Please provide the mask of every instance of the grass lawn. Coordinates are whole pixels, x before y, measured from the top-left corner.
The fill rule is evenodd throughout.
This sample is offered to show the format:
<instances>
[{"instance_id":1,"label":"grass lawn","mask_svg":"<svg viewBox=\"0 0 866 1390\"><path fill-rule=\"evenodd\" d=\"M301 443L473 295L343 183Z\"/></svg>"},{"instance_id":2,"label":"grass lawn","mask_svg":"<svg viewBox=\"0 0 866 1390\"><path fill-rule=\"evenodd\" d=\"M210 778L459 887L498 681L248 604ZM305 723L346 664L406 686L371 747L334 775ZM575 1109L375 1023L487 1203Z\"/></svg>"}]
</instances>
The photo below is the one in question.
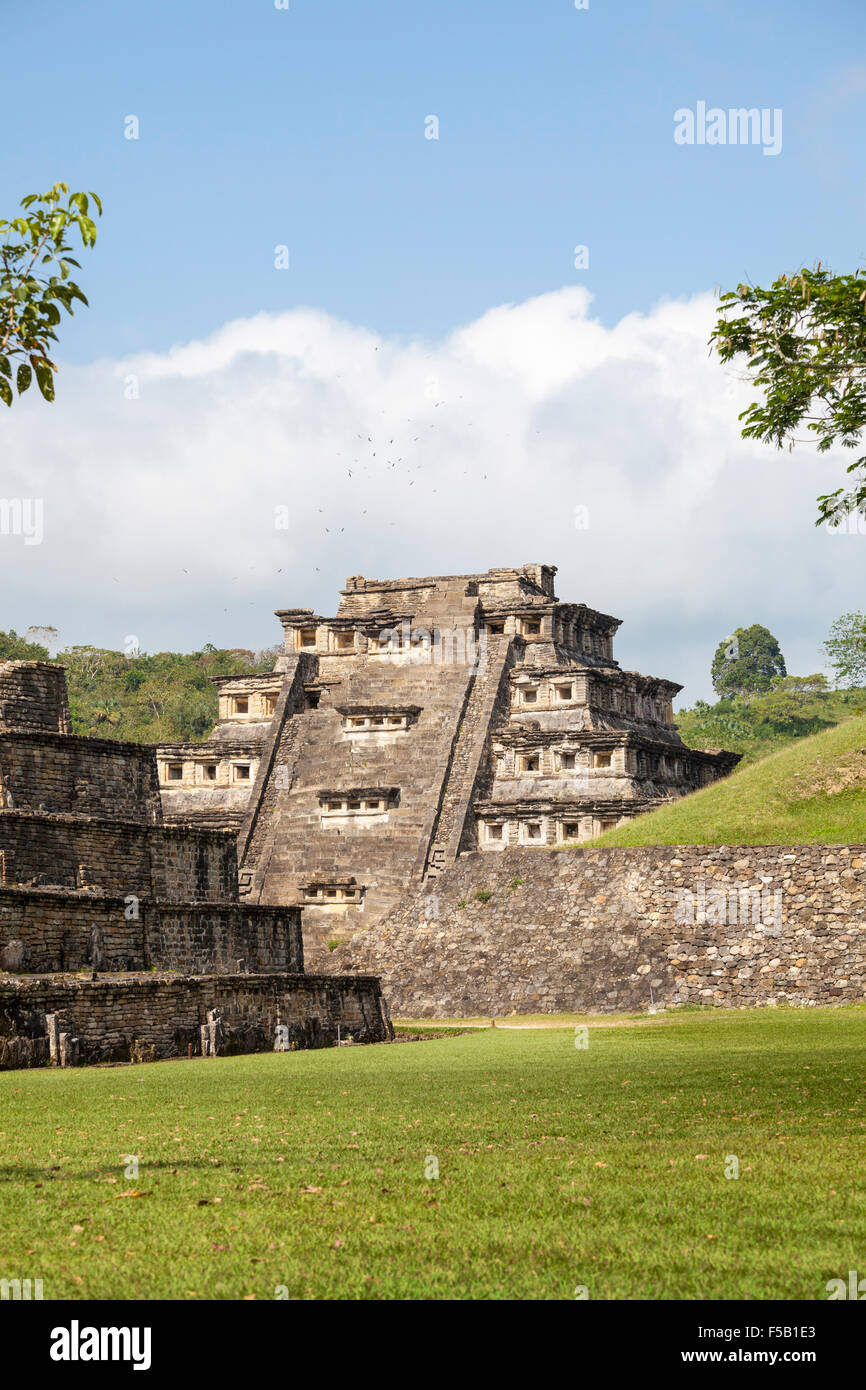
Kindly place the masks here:
<instances>
[{"instance_id":1,"label":"grass lawn","mask_svg":"<svg viewBox=\"0 0 866 1390\"><path fill-rule=\"evenodd\" d=\"M587 1049L576 1048L573 1027L514 1030L497 1027L402 1044L66 1071L0 1073L0 1277L43 1278L45 1298L272 1299L279 1284L294 1298L571 1299L580 1284L596 1299L825 1299L825 1282L866 1266L866 1184L864 1180L866 1007L828 1010L698 1011L590 1023ZM139 1155L138 1179L124 1177L125 1154ZM726 1156L739 1158L739 1178L725 1178ZM438 1159L439 1179L424 1175L427 1155Z\"/></svg>"},{"instance_id":2,"label":"grass lawn","mask_svg":"<svg viewBox=\"0 0 866 1390\"><path fill-rule=\"evenodd\" d=\"M735 770L729 777L593 839L588 847L653 845L727 844L863 843L866 839L866 717L859 717L794 743L760 761Z\"/></svg>"}]
</instances>

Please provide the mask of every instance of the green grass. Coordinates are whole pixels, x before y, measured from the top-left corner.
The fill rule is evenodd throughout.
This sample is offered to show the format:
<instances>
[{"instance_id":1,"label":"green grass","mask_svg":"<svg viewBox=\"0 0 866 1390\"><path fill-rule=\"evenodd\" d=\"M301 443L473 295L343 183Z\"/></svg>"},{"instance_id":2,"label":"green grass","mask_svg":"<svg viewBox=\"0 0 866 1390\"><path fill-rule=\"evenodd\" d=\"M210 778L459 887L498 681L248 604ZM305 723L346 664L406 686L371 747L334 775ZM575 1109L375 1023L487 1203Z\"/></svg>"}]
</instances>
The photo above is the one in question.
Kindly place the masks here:
<instances>
[{"instance_id":1,"label":"green grass","mask_svg":"<svg viewBox=\"0 0 866 1390\"><path fill-rule=\"evenodd\" d=\"M591 847L677 844L739 844L860 843L866 841L866 717L861 716L791 744L759 762L736 769L728 778L601 835L591 842Z\"/></svg>"},{"instance_id":2,"label":"green grass","mask_svg":"<svg viewBox=\"0 0 866 1390\"><path fill-rule=\"evenodd\" d=\"M470 1029L460 1021L455 1021L451 1023L432 1023L428 1020L415 1022L402 1020L393 1024L395 1034L397 1038L416 1039L420 1037L426 1039L461 1036Z\"/></svg>"},{"instance_id":3,"label":"green grass","mask_svg":"<svg viewBox=\"0 0 866 1390\"><path fill-rule=\"evenodd\" d=\"M571 1299L580 1284L596 1299L825 1299L825 1282L862 1268L866 1241L863 1078L866 1055L866 1009L853 1008L677 1013L590 1026L588 1049L576 1049L573 1029L510 1031L497 1028L424 1042L61 1072L41 1070L0 1074L0 1276L43 1278L46 1298L272 1299L279 1284L295 1299ZM140 1155L138 1180L123 1177L124 1154ZM726 1155L739 1157L739 1179L725 1179ZM438 1159L439 1179L425 1176L425 1159Z\"/></svg>"}]
</instances>

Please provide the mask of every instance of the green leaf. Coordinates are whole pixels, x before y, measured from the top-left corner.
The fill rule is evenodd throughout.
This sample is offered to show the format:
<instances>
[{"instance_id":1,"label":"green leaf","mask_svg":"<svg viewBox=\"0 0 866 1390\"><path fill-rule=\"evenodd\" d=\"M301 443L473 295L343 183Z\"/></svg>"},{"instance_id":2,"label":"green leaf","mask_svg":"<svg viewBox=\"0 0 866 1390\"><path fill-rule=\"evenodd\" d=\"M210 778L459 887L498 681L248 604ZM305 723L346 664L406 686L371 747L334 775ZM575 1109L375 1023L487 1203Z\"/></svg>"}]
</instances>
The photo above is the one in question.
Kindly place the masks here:
<instances>
[{"instance_id":1,"label":"green leaf","mask_svg":"<svg viewBox=\"0 0 866 1390\"><path fill-rule=\"evenodd\" d=\"M11 368L8 357L4 355L0 355L0 373L11 378Z\"/></svg>"},{"instance_id":2,"label":"green leaf","mask_svg":"<svg viewBox=\"0 0 866 1390\"><path fill-rule=\"evenodd\" d=\"M30 366L25 363L21 363L18 368L16 380L17 391L19 395L23 394L30 386L32 378L32 372Z\"/></svg>"},{"instance_id":3,"label":"green leaf","mask_svg":"<svg viewBox=\"0 0 866 1390\"><path fill-rule=\"evenodd\" d=\"M11 407L13 399L11 387L9 383L4 377L0 377L0 397L7 405Z\"/></svg>"},{"instance_id":4,"label":"green leaf","mask_svg":"<svg viewBox=\"0 0 866 1390\"><path fill-rule=\"evenodd\" d=\"M95 193L91 191L89 195L93 200L97 208L100 215L102 215L102 204L100 199Z\"/></svg>"},{"instance_id":5,"label":"green leaf","mask_svg":"<svg viewBox=\"0 0 866 1390\"><path fill-rule=\"evenodd\" d=\"M97 229L95 223L88 216L82 215L78 219L82 237L83 244L86 246L94 244L97 237Z\"/></svg>"},{"instance_id":6,"label":"green leaf","mask_svg":"<svg viewBox=\"0 0 866 1390\"><path fill-rule=\"evenodd\" d=\"M53 376L50 368L43 364L36 368L37 383L44 399L48 402L54 402L54 389Z\"/></svg>"}]
</instances>

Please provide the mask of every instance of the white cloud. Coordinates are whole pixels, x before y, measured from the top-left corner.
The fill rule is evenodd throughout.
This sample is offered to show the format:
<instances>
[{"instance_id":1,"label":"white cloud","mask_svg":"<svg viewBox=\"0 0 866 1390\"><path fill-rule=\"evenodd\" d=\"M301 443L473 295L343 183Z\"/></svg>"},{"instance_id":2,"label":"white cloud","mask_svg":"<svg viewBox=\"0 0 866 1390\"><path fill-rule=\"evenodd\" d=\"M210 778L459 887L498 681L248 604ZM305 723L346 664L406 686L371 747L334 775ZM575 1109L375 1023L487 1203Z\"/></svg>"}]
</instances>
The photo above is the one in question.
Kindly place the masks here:
<instances>
[{"instance_id":1,"label":"white cloud","mask_svg":"<svg viewBox=\"0 0 866 1390\"><path fill-rule=\"evenodd\" d=\"M751 399L750 389L706 351L715 305L709 294L628 316L609 330L593 319L586 290L564 289L521 304L500 306L439 342L390 340L308 309L230 322L208 338L156 354L62 370L54 407L27 397L0 418L0 497L41 496L45 507L45 543L25 548L18 537L0 536L1 628L53 621L69 642L92 641L117 647L133 632L147 651L201 644L260 646L280 637L272 608L296 605L333 613L344 576L450 573L535 561L559 564L558 593L623 617L618 652L624 664L688 682L687 696L708 695L707 669L716 642L734 626L763 621L797 657L795 669L820 666L818 646L836 614L862 604L857 591L866 537L828 535L813 528L814 500L842 469L805 449L792 456L742 441L736 416ZM275 529L275 507L289 507L290 530ZM588 507L589 530L573 527L577 505ZM140 397L125 398L134 376Z\"/></svg>"}]
</instances>

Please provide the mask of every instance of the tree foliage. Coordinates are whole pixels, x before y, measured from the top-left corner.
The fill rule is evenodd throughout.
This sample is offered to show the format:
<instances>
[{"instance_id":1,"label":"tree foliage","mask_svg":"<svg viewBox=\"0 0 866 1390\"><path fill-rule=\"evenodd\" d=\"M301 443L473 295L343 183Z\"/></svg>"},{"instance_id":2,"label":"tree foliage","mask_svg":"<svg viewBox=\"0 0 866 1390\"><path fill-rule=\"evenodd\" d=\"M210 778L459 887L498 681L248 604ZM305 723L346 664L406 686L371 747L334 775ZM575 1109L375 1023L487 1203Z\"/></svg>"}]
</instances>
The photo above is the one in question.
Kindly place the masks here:
<instances>
[{"instance_id":1,"label":"tree foliage","mask_svg":"<svg viewBox=\"0 0 866 1390\"><path fill-rule=\"evenodd\" d=\"M770 690L780 677L785 677L787 673L784 659L777 640L768 629L758 624L754 624L748 628L739 628L730 636L720 642L713 659L711 671L713 686L719 695L754 696Z\"/></svg>"},{"instance_id":2,"label":"tree foliage","mask_svg":"<svg viewBox=\"0 0 866 1390\"><path fill-rule=\"evenodd\" d=\"M676 724L681 737L689 747L708 750L722 748L741 753L745 762L755 761L781 749L796 740L819 732L866 711L866 689L836 691L828 689L825 677L819 676L782 678L773 690L755 698L725 697L714 705L699 700L692 708L677 712Z\"/></svg>"},{"instance_id":3,"label":"tree foliage","mask_svg":"<svg viewBox=\"0 0 866 1390\"><path fill-rule=\"evenodd\" d=\"M841 616L832 625L829 636L823 648L834 671L835 684L842 687L854 687L866 684L866 614L853 612Z\"/></svg>"},{"instance_id":4,"label":"tree foliage","mask_svg":"<svg viewBox=\"0 0 866 1390\"><path fill-rule=\"evenodd\" d=\"M754 386L763 388L763 400L751 404L740 416L743 436L793 448L798 430L805 425L822 453L837 445L847 449L857 449L866 420L866 275L862 269L839 277L819 263L813 268L778 277L767 289L740 284L736 291L722 295L716 326L710 339L723 363L746 355L748 374ZM841 487L818 498L817 524L838 525L850 511L866 511L866 454L861 454L847 467L853 483L847 491Z\"/></svg>"},{"instance_id":5,"label":"tree foliage","mask_svg":"<svg viewBox=\"0 0 866 1390\"><path fill-rule=\"evenodd\" d=\"M30 640L26 636L19 636L13 628L6 632L0 631L0 661L24 660L31 661L49 661L49 652L45 647Z\"/></svg>"},{"instance_id":6,"label":"tree foliage","mask_svg":"<svg viewBox=\"0 0 866 1390\"><path fill-rule=\"evenodd\" d=\"M66 669L73 733L105 738L154 743L201 740L209 735L218 715L218 694L212 677L272 672L276 649L255 653L240 649L223 651L208 645L191 654L170 653L142 654L129 657L120 652L84 645L64 649L54 660ZM48 651L10 632L0 632L0 660L49 660Z\"/></svg>"},{"instance_id":7,"label":"tree foliage","mask_svg":"<svg viewBox=\"0 0 866 1390\"><path fill-rule=\"evenodd\" d=\"M777 727L797 728L814 702L814 697L824 695L827 691L827 680L823 674L818 673L804 677L790 676L779 679L772 690L752 701L752 710L759 722L763 720Z\"/></svg>"},{"instance_id":8,"label":"tree foliage","mask_svg":"<svg viewBox=\"0 0 866 1390\"><path fill-rule=\"evenodd\" d=\"M95 193L69 192L67 184L58 183L45 193L27 195L20 203L24 213L10 220L0 219L0 398L11 407L16 389L19 395L28 389L34 377L45 401L54 401L54 374L57 369L49 354L51 342L57 342L56 328L61 321L61 308L72 316L74 301L89 302L71 275L71 267L81 268L71 254L73 246L69 238L77 228L84 249L94 246L98 231L90 213L91 201L98 215L102 212L100 200Z\"/></svg>"}]
</instances>

